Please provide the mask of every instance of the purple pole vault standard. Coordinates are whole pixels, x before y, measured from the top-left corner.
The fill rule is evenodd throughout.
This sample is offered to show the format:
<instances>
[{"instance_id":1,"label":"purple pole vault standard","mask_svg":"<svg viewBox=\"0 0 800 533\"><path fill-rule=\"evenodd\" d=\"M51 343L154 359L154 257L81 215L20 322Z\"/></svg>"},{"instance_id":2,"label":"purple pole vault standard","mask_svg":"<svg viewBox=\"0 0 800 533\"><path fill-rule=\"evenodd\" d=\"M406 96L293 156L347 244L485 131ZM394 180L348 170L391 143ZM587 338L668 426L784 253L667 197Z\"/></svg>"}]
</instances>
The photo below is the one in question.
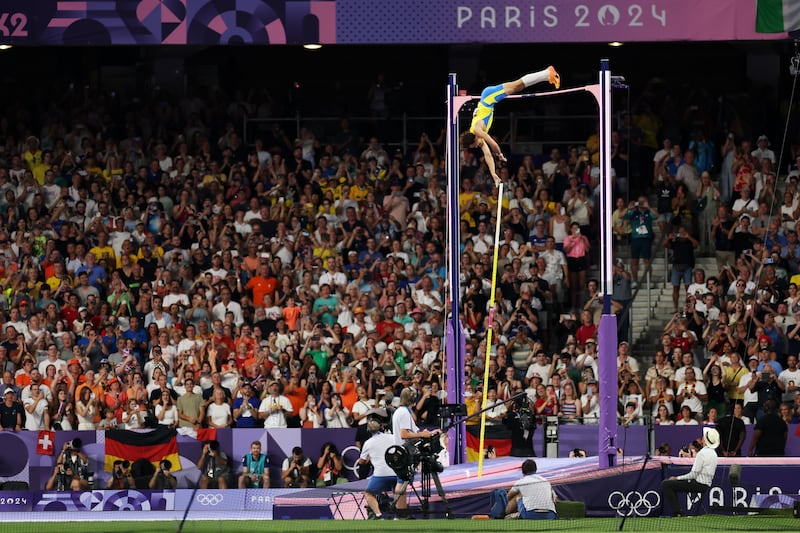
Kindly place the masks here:
<instances>
[{"instance_id":1,"label":"purple pole vault standard","mask_svg":"<svg viewBox=\"0 0 800 533\"><path fill-rule=\"evenodd\" d=\"M464 403L463 380L465 337L459 314L460 302L459 284L460 274L460 248L459 167L458 128L458 113L463 102L456 98L458 91L456 73L449 73L446 99L447 97L447 150L446 157L447 179L447 221L449 250L447 251L449 282L450 316L447 322L445 344L448 393L448 403L453 404ZM466 426L462 423L450 431L452 464L458 464L466 462Z\"/></svg>"},{"instance_id":2,"label":"purple pole vault standard","mask_svg":"<svg viewBox=\"0 0 800 533\"><path fill-rule=\"evenodd\" d=\"M617 418L617 369L616 364L617 342L617 324L616 315L611 312L611 296L613 289L613 248L611 218L613 210L610 142L611 132L611 73L608 59L602 59L600 70L600 89L598 97L600 124L600 216L601 244L600 255L603 298L603 314L600 321L598 333L598 359L600 406L598 445L599 467L604 468L614 466L616 454Z\"/></svg>"}]
</instances>

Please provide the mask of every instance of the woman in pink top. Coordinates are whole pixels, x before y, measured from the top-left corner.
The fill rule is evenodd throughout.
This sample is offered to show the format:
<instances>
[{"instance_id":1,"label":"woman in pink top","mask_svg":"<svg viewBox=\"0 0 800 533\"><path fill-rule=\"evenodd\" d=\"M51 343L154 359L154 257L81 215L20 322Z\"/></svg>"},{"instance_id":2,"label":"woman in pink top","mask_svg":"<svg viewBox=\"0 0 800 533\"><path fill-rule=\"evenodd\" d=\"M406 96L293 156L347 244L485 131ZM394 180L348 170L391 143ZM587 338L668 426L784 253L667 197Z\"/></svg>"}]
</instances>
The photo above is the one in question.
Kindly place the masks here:
<instances>
[{"instance_id":1,"label":"woman in pink top","mask_svg":"<svg viewBox=\"0 0 800 533\"><path fill-rule=\"evenodd\" d=\"M582 307L582 295L583 289L586 283L586 274L588 267L589 252L591 247L590 243L586 236L581 234L580 226L577 222L573 222L570 227L570 234L565 237L564 242L564 251L567 257L567 261L569 274L569 286L570 304L572 308L577 308Z\"/></svg>"}]
</instances>

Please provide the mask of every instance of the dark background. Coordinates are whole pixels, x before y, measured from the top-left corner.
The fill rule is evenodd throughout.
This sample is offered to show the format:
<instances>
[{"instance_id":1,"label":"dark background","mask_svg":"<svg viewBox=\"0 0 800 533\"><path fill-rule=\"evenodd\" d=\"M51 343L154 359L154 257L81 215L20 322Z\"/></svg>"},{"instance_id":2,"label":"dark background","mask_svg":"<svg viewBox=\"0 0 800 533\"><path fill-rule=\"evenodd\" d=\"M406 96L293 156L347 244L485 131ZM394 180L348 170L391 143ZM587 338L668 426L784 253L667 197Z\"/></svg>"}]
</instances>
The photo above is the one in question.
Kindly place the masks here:
<instances>
[{"instance_id":1,"label":"dark background","mask_svg":"<svg viewBox=\"0 0 800 533\"><path fill-rule=\"evenodd\" d=\"M691 43L631 43L615 49L605 44L512 45L328 46L315 52L292 46L158 47L15 48L0 52L0 67L3 73L4 95L0 107L6 117L20 106L44 106L68 89L113 93L126 104L157 91L177 99L186 94L227 99L271 98L274 117L301 114L307 116L367 115L367 90L378 73L383 73L391 90L389 97L391 115L443 116L445 87L448 72L458 73L460 85L476 95L484 85L513 79L553 63L561 73L564 88L596 83L600 58L610 58L613 73L625 76L631 91L623 96L615 95L615 110L626 108L636 113L644 102L667 121L683 117L687 109L697 105L713 122L713 128L724 133L735 113L740 135L751 136L766 132L772 140L783 135L786 105L791 94L793 81L788 67L795 48L790 41L775 42ZM592 102L567 104L570 112L591 112ZM790 121L789 139L797 138L796 121ZM674 125L686 131L692 126Z\"/></svg>"}]
</instances>

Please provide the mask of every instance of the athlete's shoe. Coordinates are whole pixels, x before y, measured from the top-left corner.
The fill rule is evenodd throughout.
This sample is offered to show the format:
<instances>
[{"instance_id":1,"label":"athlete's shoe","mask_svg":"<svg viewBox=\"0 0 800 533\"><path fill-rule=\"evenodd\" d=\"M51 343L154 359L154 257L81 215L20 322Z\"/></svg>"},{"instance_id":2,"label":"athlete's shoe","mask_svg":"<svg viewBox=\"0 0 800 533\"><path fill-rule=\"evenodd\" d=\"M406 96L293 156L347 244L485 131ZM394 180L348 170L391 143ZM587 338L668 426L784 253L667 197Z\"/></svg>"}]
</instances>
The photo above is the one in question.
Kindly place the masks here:
<instances>
[{"instance_id":1,"label":"athlete's shoe","mask_svg":"<svg viewBox=\"0 0 800 533\"><path fill-rule=\"evenodd\" d=\"M549 66L547 70L549 71L549 83L557 89L561 88L560 87L560 76L553 66Z\"/></svg>"}]
</instances>

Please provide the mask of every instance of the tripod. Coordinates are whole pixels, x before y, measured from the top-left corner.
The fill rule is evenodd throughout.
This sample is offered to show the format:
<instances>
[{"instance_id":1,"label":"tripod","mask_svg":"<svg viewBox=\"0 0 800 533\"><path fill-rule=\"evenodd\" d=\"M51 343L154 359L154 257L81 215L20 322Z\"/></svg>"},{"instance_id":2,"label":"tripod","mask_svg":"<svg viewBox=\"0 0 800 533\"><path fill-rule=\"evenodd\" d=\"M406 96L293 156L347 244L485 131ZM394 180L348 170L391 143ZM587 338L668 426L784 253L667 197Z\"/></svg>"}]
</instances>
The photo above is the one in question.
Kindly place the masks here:
<instances>
[{"instance_id":1,"label":"tripod","mask_svg":"<svg viewBox=\"0 0 800 533\"><path fill-rule=\"evenodd\" d=\"M437 461L435 455L423 455L420 460L421 470L421 485L419 493L411 482L415 467L409 471L408 479L404 480L399 489L394 496L392 503L392 507L396 510L396 504L400 498L407 493L407 489L409 485L420 503L420 509L424 518L429 518L431 513L430 509L431 485L432 481L435 485L439 497L440 497L445 507L445 516L448 520L454 518L452 514L452 510L441 483L438 474Z\"/></svg>"},{"instance_id":2,"label":"tripod","mask_svg":"<svg viewBox=\"0 0 800 533\"><path fill-rule=\"evenodd\" d=\"M420 502L421 511L427 519L431 513L430 509L431 481L435 484L439 496L444 504L446 517L453 518L452 511L437 473L443 470L436 457L437 453L442 449L439 440L439 434L435 433L432 437L424 439L417 439L413 444L408 442L403 446L393 445L385 452L386 462L395 472L402 482L396 491L391 506L397 511L396 505L400 498L407 494L407 490L417 468L421 466L421 490L419 494L413 485L410 486ZM446 431L460 424L493 408L494 404L463 418L456 420L449 424L443 424L441 431ZM463 405L458 407L453 406L452 412L445 415L448 419L457 417L457 413L467 412ZM502 402L503 403L514 401L524 396L525 392L521 392ZM402 509L403 513L407 513L408 509Z\"/></svg>"}]
</instances>

